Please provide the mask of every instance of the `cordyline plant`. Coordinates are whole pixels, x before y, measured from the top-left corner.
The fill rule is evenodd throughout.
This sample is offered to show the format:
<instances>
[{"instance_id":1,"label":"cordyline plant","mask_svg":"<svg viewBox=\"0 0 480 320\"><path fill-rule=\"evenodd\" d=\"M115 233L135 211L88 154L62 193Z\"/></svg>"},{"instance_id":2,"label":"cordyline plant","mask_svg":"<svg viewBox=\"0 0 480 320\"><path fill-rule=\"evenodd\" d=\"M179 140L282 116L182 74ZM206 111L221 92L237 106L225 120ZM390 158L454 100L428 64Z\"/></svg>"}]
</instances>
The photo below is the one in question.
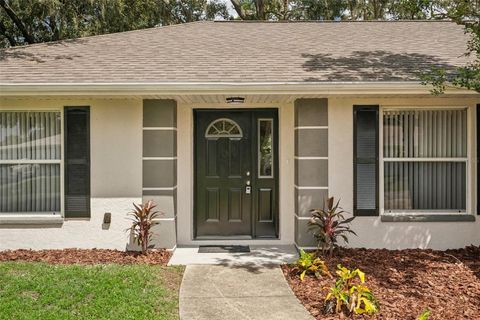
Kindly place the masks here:
<instances>
[{"instance_id":1,"label":"cordyline plant","mask_svg":"<svg viewBox=\"0 0 480 320\"><path fill-rule=\"evenodd\" d=\"M132 225L127 231L131 232L136 242L141 248L142 254L145 254L150 248L149 244L152 238L153 234L151 228L159 222L154 220L160 215L160 211L153 211L156 206L151 200L144 204L137 204L133 203L134 209L129 215Z\"/></svg>"},{"instance_id":2,"label":"cordyline plant","mask_svg":"<svg viewBox=\"0 0 480 320\"><path fill-rule=\"evenodd\" d=\"M330 256L333 254L333 250L338 247L339 238L341 238L348 244L348 239L347 234L352 234L357 235L354 231L350 229L349 223L355 218L353 217L346 219L343 214L346 213L339 206L340 201L334 202L334 198L330 197L325 202L323 209L311 209L311 217L309 223L309 229L316 238L318 247L322 249L323 253L329 252Z\"/></svg>"}]
</instances>

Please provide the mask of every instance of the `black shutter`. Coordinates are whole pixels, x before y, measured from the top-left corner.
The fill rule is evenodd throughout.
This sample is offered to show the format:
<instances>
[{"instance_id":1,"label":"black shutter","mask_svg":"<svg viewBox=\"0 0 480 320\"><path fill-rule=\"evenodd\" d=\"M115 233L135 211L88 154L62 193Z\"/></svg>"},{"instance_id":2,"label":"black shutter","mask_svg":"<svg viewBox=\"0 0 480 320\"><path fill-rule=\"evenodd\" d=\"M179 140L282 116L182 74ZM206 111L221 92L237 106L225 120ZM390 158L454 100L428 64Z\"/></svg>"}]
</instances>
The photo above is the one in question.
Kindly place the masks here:
<instances>
[{"instance_id":1,"label":"black shutter","mask_svg":"<svg viewBox=\"0 0 480 320\"><path fill-rule=\"evenodd\" d=\"M379 213L379 139L379 106L354 106L354 216L377 216Z\"/></svg>"},{"instance_id":2,"label":"black shutter","mask_svg":"<svg viewBox=\"0 0 480 320\"><path fill-rule=\"evenodd\" d=\"M477 214L480 215L480 130L479 126L480 120L480 104L477 104L476 113L476 147L477 167Z\"/></svg>"},{"instance_id":3,"label":"black shutter","mask_svg":"<svg viewBox=\"0 0 480 320\"><path fill-rule=\"evenodd\" d=\"M65 167L65 218L90 218L90 136L89 131L90 127L89 114L90 112L89 107L65 107L64 112L64 121L65 141L64 145L65 151L64 161Z\"/></svg>"}]
</instances>

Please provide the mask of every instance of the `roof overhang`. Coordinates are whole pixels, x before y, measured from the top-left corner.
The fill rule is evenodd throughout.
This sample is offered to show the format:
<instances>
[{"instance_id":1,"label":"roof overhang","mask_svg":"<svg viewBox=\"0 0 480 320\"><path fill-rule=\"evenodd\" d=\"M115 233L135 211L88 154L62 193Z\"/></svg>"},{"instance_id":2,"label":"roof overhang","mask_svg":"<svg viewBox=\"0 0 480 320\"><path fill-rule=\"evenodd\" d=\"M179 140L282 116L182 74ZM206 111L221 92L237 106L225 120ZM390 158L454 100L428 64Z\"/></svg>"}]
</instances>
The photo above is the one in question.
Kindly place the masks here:
<instances>
[{"instance_id":1,"label":"roof overhang","mask_svg":"<svg viewBox=\"0 0 480 320\"><path fill-rule=\"evenodd\" d=\"M240 94L244 95L253 94L304 95L318 94L333 95L373 95L394 94L398 95L425 94L430 94L431 87L423 85L419 82L411 81L407 82L288 82L280 83L276 82L228 83L40 83L0 83L0 96L68 96L72 95L79 96L100 96L159 95L163 94L174 95L191 95ZM445 94L480 95L476 91L454 88L449 88Z\"/></svg>"}]
</instances>

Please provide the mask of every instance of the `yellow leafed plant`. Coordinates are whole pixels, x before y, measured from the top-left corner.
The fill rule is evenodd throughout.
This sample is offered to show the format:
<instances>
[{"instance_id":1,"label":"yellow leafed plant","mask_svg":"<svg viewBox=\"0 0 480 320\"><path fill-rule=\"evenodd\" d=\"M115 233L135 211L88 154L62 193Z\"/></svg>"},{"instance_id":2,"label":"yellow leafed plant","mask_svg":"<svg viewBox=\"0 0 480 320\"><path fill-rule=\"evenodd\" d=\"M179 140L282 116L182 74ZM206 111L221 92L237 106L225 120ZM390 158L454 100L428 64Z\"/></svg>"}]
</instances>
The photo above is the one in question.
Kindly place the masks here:
<instances>
[{"instance_id":1,"label":"yellow leafed plant","mask_svg":"<svg viewBox=\"0 0 480 320\"><path fill-rule=\"evenodd\" d=\"M327 276L332 277L325 262L317 257L315 253L308 253L301 249L299 259L295 263L294 269L300 274L300 279L303 281L306 274L313 274L318 278L322 276Z\"/></svg>"},{"instance_id":2,"label":"yellow leafed plant","mask_svg":"<svg viewBox=\"0 0 480 320\"><path fill-rule=\"evenodd\" d=\"M367 286L363 285L365 281L365 273L358 269L351 270L338 264L336 273L338 276L334 286L330 289L325 299L325 311L328 313L341 313L343 312L347 314L367 314L371 315L379 312L379 303L371 291Z\"/></svg>"}]
</instances>

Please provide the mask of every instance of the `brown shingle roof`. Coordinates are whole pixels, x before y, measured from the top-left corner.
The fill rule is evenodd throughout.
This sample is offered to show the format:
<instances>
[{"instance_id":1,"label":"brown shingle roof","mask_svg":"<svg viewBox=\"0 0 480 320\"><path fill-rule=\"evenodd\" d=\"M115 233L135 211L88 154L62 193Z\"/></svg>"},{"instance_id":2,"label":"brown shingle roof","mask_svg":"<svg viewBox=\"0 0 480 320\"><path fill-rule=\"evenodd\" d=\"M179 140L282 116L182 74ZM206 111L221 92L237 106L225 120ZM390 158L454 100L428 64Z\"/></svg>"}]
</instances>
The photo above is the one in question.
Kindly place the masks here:
<instances>
[{"instance_id":1,"label":"brown shingle roof","mask_svg":"<svg viewBox=\"0 0 480 320\"><path fill-rule=\"evenodd\" d=\"M341 81L401 81L418 80L418 72L436 66L451 67L465 64L468 58L464 57L468 36L464 34L462 26L450 22L402 21L398 22L305 22L283 23L248 22L201 22L133 31L8 49L0 51L0 83L101 83L226 82L272 82Z\"/></svg>"}]
</instances>

